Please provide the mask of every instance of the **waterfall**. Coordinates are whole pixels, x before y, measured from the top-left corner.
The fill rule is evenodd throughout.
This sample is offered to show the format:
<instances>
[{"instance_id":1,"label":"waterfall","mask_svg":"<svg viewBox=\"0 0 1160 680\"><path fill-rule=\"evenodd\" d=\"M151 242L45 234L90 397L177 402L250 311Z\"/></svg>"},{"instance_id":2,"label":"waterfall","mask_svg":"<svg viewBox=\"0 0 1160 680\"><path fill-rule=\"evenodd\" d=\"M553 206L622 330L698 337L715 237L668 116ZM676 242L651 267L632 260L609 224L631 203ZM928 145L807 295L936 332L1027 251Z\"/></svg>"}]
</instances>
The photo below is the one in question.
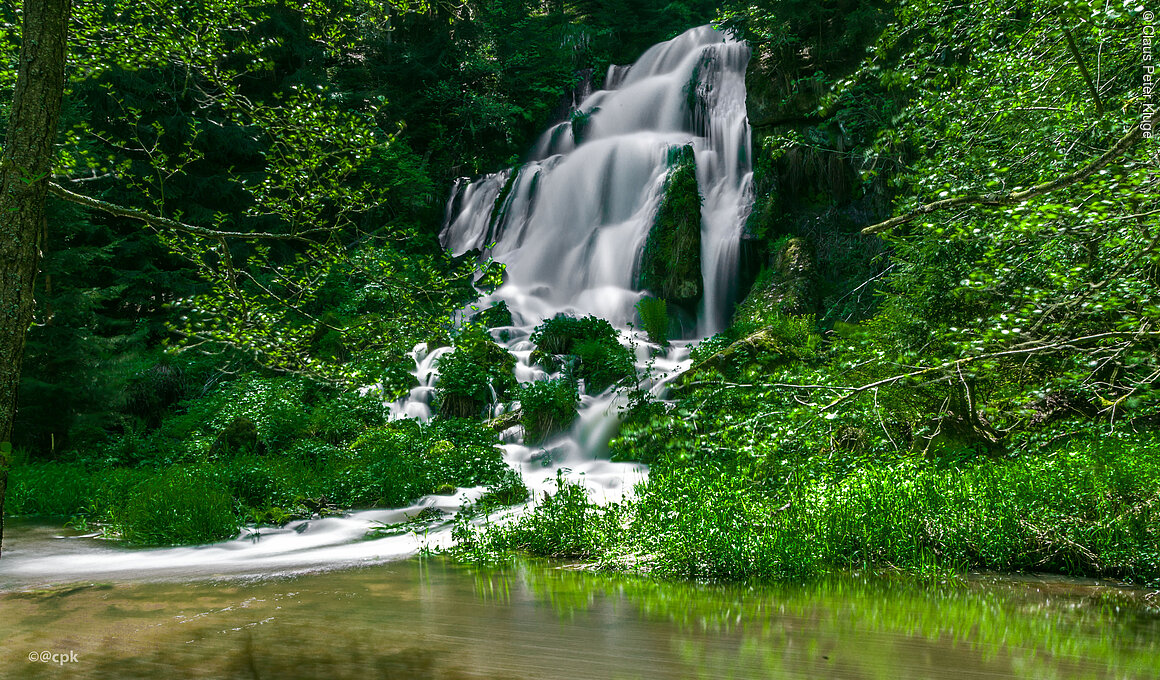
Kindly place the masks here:
<instances>
[{"instance_id":1,"label":"waterfall","mask_svg":"<svg viewBox=\"0 0 1160 680\"><path fill-rule=\"evenodd\" d=\"M744 74L750 53L746 45L708 27L699 27L651 48L632 67L611 66L603 88L585 97L575 108L572 119L551 126L534 145L526 164L454 186L440 242L457 255L475 248L507 266L506 283L481 304L504 300L520 325L533 325L558 313L595 314L623 327L634 320L634 305L643 295L634 287L633 272L653 221L666 175L669 148L692 144L703 201L701 259L705 293L699 313L698 334L704 336L723 329L734 299L739 243L751 186L750 133L745 110Z\"/></svg>"},{"instance_id":2,"label":"waterfall","mask_svg":"<svg viewBox=\"0 0 1160 680\"><path fill-rule=\"evenodd\" d=\"M646 385L659 392L665 376L674 374L686 364L690 337L674 343L666 355L646 346L642 334L628 332L644 292L636 288L636 273L661 200L674 148L692 145L701 205L701 267L704 291L697 314L696 336L703 337L724 328L735 300L740 237L751 199L750 129L746 118L744 76L750 54L747 45L704 25L651 48L632 66L611 66L601 89L578 98L568 118L552 125L540 136L521 165L479 178L459 180L453 188L439 240L456 256L473 250L507 266L503 285L478 303L480 309L503 301L512 314L513 325L492 331L517 358L516 376L522 383L549 376L528 360L534 346L528 339L537 324L560 313L599 316L621 329L623 342L638 345L637 364ZM585 484L597 500L616 501L648 472L643 466L609 462L605 450L618 425L619 394L582 395L579 417L571 429L536 447L524 446L517 431L505 433L505 459L521 473L532 492L551 491L557 470L565 469L570 480ZM430 412L430 360L415 368L421 385L391 408L397 418ZM426 356L424 347L416 349L416 357Z\"/></svg>"},{"instance_id":3,"label":"waterfall","mask_svg":"<svg viewBox=\"0 0 1160 680\"><path fill-rule=\"evenodd\" d=\"M549 127L533 145L523 165L479 178L456 182L447 206L440 242L457 256L472 250L507 266L503 286L480 301L480 309L502 301L512 313L513 325L494 332L517 358L517 377L523 382L547 376L543 370L529 363L531 332L539 323L559 313L600 316L621 329L623 342L643 345L643 336L626 332L645 293L635 287L636 272L664 190L672 149L692 145L701 198L701 267L704 285L695 334L703 337L726 327L735 296L741 232L751 200L750 130L746 116L744 78L749 56L747 45L705 25L649 49L631 66L611 66L602 88L575 102L570 117ZM566 469L571 480L584 483L598 500L618 501L628 486L648 473L643 467L606 461L605 449L617 426L618 395L583 396L574 428L537 447L527 447L510 431L504 449L508 463L520 471L532 492L551 490L557 469ZM638 369L654 389L684 365L690 339L684 339L663 356L638 348ZM414 404L415 397L429 398L428 381L391 409L399 416L426 411Z\"/></svg>"}]
</instances>

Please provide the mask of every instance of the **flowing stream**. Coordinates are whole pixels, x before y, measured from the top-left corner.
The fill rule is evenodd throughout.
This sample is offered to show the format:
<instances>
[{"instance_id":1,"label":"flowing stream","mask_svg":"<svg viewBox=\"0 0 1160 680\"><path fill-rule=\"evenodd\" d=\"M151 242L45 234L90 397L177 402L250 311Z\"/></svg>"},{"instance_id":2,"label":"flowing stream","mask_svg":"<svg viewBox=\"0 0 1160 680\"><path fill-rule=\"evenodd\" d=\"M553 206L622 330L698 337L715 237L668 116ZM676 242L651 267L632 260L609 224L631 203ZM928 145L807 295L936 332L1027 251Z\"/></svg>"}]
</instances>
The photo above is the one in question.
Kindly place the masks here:
<instances>
[{"instance_id":1,"label":"flowing stream","mask_svg":"<svg viewBox=\"0 0 1160 680\"><path fill-rule=\"evenodd\" d=\"M678 340L663 355L630 329L642 292L633 284L640 254L656 213L673 148L692 144L702 205L702 265L704 294L694 337L721 330L733 303L740 235L750 202L751 170L743 79L750 54L746 45L708 27L699 27L649 49L634 65L611 67L601 90L579 93L570 119L555 124L543 134L520 167L456 184L449 199L441 239L457 255L473 249L506 265L505 284L478 304L481 309L502 300L513 314L513 325L492 331L517 358L516 376L522 383L548 376L528 359L534 347L528 339L535 326L558 313L602 316L620 329L622 343L634 346L644 385L660 392L666 379L687 363L689 338ZM68 531L30 551L14 537L6 543L0 578L46 581L148 575L165 578L282 573L395 560L427 547L445 547L450 543L449 515L484 490L462 488L456 497L430 496L407 508L354 512L346 516L293 522L281 528L248 529L235 540L211 545L165 549L127 549ZM582 397L577 420L571 429L535 446L524 446L518 426L504 433L505 460L521 474L535 497L554 488L558 471L587 486L597 501L617 502L648 474L644 466L608 461L607 444L617 429L618 395L611 391ZM438 373L435 362L451 349L419 346L412 351L419 384L406 399L390 405L392 417L429 418ZM368 539L368 531L382 524L401 524L432 508L442 511L442 518L419 523L393 535Z\"/></svg>"},{"instance_id":2,"label":"flowing stream","mask_svg":"<svg viewBox=\"0 0 1160 680\"><path fill-rule=\"evenodd\" d=\"M0 584L0 677L117 679L168 677L215 680L279 679L502 680L686 678L738 679L929 680L976 678L1151 680L1160 676L1160 617L1145 608L1146 593L1087 583L1034 579L979 579L953 584L846 577L808 585L760 586L676 583L589 574L533 562L496 568L479 568L433 560L410 559L372 566L291 577L228 581L92 583L5 592Z\"/></svg>"}]
</instances>

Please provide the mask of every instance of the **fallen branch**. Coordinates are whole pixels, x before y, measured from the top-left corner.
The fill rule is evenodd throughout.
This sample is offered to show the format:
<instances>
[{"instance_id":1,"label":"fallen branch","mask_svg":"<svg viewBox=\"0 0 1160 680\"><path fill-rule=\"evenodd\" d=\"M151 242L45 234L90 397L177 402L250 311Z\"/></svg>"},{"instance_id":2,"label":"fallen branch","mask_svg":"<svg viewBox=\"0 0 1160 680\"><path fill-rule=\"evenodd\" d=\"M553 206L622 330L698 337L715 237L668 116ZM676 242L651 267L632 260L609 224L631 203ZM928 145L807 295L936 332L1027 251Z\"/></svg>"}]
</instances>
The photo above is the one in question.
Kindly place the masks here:
<instances>
[{"instance_id":1,"label":"fallen branch","mask_svg":"<svg viewBox=\"0 0 1160 680\"><path fill-rule=\"evenodd\" d=\"M522 414L522 410L517 410L502 414L484 422L484 427L491 429L497 432L501 432L520 423Z\"/></svg>"},{"instance_id":2,"label":"fallen branch","mask_svg":"<svg viewBox=\"0 0 1160 680\"><path fill-rule=\"evenodd\" d=\"M1081 169L1048 182L1037 185L1025 190L1011 192L1004 194L975 194L936 201L917 208L906 214L892 218L864 228L861 233L868 235L881 233L925 215L941 210L972 205L997 206L1017 204L1086 179L1131 149L1142 137L1141 127L1136 125L1110 149L1101 156Z\"/></svg>"}]
</instances>

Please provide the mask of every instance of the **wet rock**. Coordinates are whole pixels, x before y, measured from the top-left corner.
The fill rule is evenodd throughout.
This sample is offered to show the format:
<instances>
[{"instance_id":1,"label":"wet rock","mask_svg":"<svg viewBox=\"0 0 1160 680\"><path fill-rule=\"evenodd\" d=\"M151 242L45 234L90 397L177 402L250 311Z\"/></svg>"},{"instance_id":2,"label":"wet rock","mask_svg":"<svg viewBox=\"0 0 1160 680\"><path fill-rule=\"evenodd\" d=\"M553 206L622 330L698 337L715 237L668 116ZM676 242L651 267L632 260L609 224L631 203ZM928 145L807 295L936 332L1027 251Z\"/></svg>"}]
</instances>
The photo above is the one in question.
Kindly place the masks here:
<instances>
[{"instance_id":1,"label":"wet rock","mask_svg":"<svg viewBox=\"0 0 1160 680\"><path fill-rule=\"evenodd\" d=\"M695 310L703 294L701 258L701 211L702 199L697 184L695 159L692 145L687 145L671 151L670 170L665 183L664 193L653 226L646 239L638 270L637 285L669 303Z\"/></svg>"}]
</instances>

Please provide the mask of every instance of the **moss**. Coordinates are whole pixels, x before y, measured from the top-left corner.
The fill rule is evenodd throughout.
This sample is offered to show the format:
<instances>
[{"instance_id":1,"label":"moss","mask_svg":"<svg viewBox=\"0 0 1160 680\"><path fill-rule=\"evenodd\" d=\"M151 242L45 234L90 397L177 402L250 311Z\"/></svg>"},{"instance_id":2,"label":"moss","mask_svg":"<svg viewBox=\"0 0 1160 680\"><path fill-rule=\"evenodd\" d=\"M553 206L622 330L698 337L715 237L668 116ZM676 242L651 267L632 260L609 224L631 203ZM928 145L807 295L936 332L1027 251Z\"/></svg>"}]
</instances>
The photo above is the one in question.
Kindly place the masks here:
<instances>
[{"instance_id":1,"label":"moss","mask_svg":"<svg viewBox=\"0 0 1160 680\"><path fill-rule=\"evenodd\" d=\"M470 322L482 325L485 328L493 328L513 325L513 318L506 302L501 300L489 307L476 313L470 317Z\"/></svg>"},{"instance_id":2,"label":"moss","mask_svg":"<svg viewBox=\"0 0 1160 680\"><path fill-rule=\"evenodd\" d=\"M496 237L495 231L497 224L499 224L503 216L507 201L514 187L516 181L523 166L518 166L513 168L504 185L495 200L489 222L489 240Z\"/></svg>"},{"instance_id":3,"label":"moss","mask_svg":"<svg viewBox=\"0 0 1160 680\"><path fill-rule=\"evenodd\" d=\"M749 294L735 312L734 319L735 324L756 328L765 325L767 318L777 314L804 315L816 313L818 305L818 286L815 249L809 239L794 237L776 243L772 266L763 271L754 284Z\"/></svg>"},{"instance_id":4,"label":"moss","mask_svg":"<svg viewBox=\"0 0 1160 680\"><path fill-rule=\"evenodd\" d=\"M696 308L703 294L701 266L701 198L697 185L695 160L692 145L687 145L673 150L670 155L670 170L653 226L649 233L642 253L637 286L652 291L654 295L670 303L691 309Z\"/></svg>"}]
</instances>

